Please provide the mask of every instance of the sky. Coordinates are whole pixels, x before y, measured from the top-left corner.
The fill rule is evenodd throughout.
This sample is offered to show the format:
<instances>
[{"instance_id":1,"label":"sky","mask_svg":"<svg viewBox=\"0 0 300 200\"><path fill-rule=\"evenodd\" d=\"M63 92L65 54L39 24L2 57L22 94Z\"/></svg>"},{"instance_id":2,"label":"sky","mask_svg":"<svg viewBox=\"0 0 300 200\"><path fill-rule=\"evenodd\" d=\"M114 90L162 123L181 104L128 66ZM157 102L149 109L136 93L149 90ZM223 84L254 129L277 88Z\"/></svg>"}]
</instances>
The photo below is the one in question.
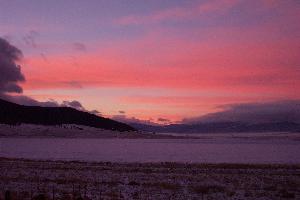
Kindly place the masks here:
<instances>
[{"instance_id":1,"label":"sky","mask_svg":"<svg viewBox=\"0 0 300 200\"><path fill-rule=\"evenodd\" d=\"M15 60L20 64L23 80L19 79L23 94L38 101L56 101L61 103L75 100L81 103L88 110L97 110L104 116L120 119L124 118L159 123L174 123L224 110L227 105L235 105L282 101L292 102L300 98L300 11L300 0L151 0L146 1L136 0L51 0L0 0L0 36L23 52L22 59Z\"/></svg>"}]
</instances>

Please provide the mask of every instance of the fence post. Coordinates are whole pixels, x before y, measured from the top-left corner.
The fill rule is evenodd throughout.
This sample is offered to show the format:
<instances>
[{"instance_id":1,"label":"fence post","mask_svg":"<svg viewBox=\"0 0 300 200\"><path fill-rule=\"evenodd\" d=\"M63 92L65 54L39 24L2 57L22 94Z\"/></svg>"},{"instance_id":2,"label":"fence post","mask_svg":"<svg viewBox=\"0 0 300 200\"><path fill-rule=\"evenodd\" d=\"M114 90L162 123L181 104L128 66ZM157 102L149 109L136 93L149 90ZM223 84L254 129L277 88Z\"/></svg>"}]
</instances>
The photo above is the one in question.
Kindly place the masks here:
<instances>
[{"instance_id":1,"label":"fence post","mask_svg":"<svg viewBox=\"0 0 300 200\"><path fill-rule=\"evenodd\" d=\"M81 198L81 185L79 183L79 195Z\"/></svg>"},{"instance_id":2,"label":"fence post","mask_svg":"<svg viewBox=\"0 0 300 200\"><path fill-rule=\"evenodd\" d=\"M55 200L55 190L53 185L52 188L52 200Z\"/></svg>"},{"instance_id":3,"label":"fence post","mask_svg":"<svg viewBox=\"0 0 300 200\"><path fill-rule=\"evenodd\" d=\"M9 190L6 190L5 193L5 200L11 200L11 195Z\"/></svg>"}]
</instances>

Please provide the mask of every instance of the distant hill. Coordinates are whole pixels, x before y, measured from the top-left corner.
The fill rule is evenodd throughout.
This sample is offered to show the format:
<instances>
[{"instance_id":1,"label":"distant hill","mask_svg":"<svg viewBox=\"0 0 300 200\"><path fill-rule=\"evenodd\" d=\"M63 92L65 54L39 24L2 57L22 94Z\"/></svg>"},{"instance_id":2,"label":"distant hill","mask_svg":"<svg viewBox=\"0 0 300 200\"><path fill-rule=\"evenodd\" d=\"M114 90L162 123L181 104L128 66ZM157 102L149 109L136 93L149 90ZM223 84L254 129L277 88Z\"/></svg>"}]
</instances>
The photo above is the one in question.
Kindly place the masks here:
<instances>
[{"instance_id":1,"label":"distant hill","mask_svg":"<svg viewBox=\"0 0 300 200\"><path fill-rule=\"evenodd\" d=\"M28 124L51 125L72 124L83 125L98 128L111 130L122 131L134 131L136 129L124 123L119 122L109 119L101 117L85 112L79 111L73 108L67 107L48 107L30 106L26 106L20 105L13 103L0 99L0 123L9 124L17 124L24 123Z\"/></svg>"},{"instance_id":2,"label":"distant hill","mask_svg":"<svg viewBox=\"0 0 300 200\"><path fill-rule=\"evenodd\" d=\"M292 122L282 122L264 123L260 123L254 124L242 122L213 122L209 123L187 124L174 124L162 126L158 126L148 125L135 123L129 124L137 129L144 131L155 132L160 132L181 133L228 133L233 132L237 133L248 132L300 132L300 124Z\"/></svg>"}]
</instances>

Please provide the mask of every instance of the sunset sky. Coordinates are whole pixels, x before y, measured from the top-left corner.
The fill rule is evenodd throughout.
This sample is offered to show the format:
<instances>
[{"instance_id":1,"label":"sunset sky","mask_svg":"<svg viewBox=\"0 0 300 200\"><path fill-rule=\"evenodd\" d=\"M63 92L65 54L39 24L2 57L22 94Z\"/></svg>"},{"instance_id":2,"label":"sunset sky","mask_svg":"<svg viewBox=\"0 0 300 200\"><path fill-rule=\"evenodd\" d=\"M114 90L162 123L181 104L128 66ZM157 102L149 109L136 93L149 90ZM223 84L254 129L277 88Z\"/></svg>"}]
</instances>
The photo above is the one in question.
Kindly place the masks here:
<instances>
[{"instance_id":1,"label":"sunset sky","mask_svg":"<svg viewBox=\"0 0 300 200\"><path fill-rule=\"evenodd\" d=\"M26 81L21 83L23 94L40 101L54 100L59 102L77 100L88 110L99 110L104 116L127 117L161 123L169 123L218 111L228 104L293 100L300 99L300 0L146 0L50 0L0 0L0 37L4 38L23 52L23 59L19 62Z\"/></svg>"}]
</instances>

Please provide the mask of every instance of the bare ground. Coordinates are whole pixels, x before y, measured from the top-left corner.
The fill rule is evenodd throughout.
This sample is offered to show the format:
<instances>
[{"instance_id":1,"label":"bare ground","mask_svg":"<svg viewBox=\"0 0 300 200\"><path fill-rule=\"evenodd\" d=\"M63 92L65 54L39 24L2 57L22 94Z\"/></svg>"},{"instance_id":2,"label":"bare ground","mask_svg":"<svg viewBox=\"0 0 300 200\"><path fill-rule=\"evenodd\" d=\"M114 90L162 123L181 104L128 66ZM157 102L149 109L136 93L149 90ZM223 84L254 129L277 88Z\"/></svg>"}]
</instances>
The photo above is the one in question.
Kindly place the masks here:
<instances>
[{"instance_id":1,"label":"bare ground","mask_svg":"<svg viewBox=\"0 0 300 200\"><path fill-rule=\"evenodd\" d=\"M79 199L80 195L83 199L196 199L293 199L300 199L300 165L256 165L234 164L192 164L170 163L127 163L87 162L45 161L36 161L32 160L0 158L0 200L4 199L5 193L13 199Z\"/></svg>"}]
</instances>

